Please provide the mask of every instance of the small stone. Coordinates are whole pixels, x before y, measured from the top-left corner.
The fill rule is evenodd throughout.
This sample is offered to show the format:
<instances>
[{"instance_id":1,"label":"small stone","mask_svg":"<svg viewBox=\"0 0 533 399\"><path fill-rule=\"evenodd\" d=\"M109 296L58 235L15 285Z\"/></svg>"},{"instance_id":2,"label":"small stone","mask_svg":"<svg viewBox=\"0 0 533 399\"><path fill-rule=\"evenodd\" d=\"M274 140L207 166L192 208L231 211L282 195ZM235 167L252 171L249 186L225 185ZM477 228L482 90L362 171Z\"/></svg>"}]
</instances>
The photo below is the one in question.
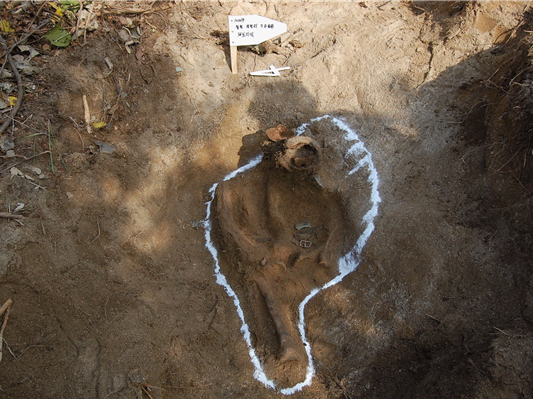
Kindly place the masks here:
<instances>
[{"instance_id":1,"label":"small stone","mask_svg":"<svg viewBox=\"0 0 533 399\"><path fill-rule=\"evenodd\" d=\"M128 42L130 40L131 36L129 32L127 30L123 29L119 31L119 38L124 42Z\"/></svg>"},{"instance_id":2,"label":"small stone","mask_svg":"<svg viewBox=\"0 0 533 399\"><path fill-rule=\"evenodd\" d=\"M0 79L10 78L14 76L14 74L6 69L3 69L0 73Z\"/></svg>"},{"instance_id":3,"label":"small stone","mask_svg":"<svg viewBox=\"0 0 533 399\"><path fill-rule=\"evenodd\" d=\"M28 170L29 169L33 172L38 175L42 174L42 170L40 168L33 166L28 166Z\"/></svg>"},{"instance_id":4,"label":"small stone","mask_svg":"<svg viewBox=\"0 0 533 399\"><path fill-rule=\"evenodd\" d=\"M310 228L311 227L311 223L308 221L302 221L304 222L297 223L295 226L296 230L300 231L301 230L306 228Z\"/></svg>"},{"instance_id":5,"label":"small stone","mask_svg":"<svg viewBox=\"0 0 533 399\"><path fill-rule=\"evenodd\" d=\"M95 145L96 143L99 147L100 154L101 153L107 154L111 154L115 151L116 147L115 145L110 144L100 141L95 141Z\"/></svg>"},{"instance_id":6,"label":"small stone","mask_svg":"<svg viewBox=\"0 0 533 399\"><path fill-rule=\"evenodd\" d=\"M14 147L14 141L12 138L8 137L0 137L0 149L4 150L2 151L7 151L13 149Z\"/></svg>"},{"instance_id":7,"label":"small stone","mask_svg":"<svg viewBox=\"0 0 533 399\"><path fill-rule=\"evenodd\" d=\"M6 152L6 156L10 158L13 157L15 157L15 152L13 150L9 150Z\"/></svg>"},{"instance_id":8,"label":"small stone","mask_svg":"<svg viewBox=\"0 0 533 399\"><path fill-rule=\"evenodd\" d=\"M23 176L22 172L17 168L16 167L12 167L10 170L10 172L12 176L21 175Z\"/></svg>"}]
</instances>

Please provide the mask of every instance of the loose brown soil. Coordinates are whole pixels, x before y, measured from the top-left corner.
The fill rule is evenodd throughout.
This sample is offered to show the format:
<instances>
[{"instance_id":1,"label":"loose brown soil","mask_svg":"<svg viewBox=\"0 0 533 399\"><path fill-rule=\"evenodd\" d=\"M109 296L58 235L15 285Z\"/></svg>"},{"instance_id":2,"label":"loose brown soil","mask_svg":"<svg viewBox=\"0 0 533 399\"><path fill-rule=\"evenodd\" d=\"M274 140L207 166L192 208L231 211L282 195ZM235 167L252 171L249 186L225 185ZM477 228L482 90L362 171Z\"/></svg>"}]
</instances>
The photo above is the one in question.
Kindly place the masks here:
<instances>
[{"instance_id":1,"label":"loose brown soil","mask_svg":"<svg viewBox=\"0 0 533 399\"><path fill-rule=\"evenodd\" d=\"M50 49L45 38L30 43L42 54L31 61L42 70L24 78L27 92L15 123L2 136L14 138L16 156L28 157L53 149L54 170L48 152L27 161L0 153L0 212L11 212L22 202L21 220L0 217L0 305L13 298L0 365L0 396L7 398L203 398L238 397L271 398L283 395L257 382L234 303L214 277L214 261L205 244L204 222L212 185L262 152L267 130L282 124L291 130L325 113L343 118L370 150L379 178L380 208L358 268L340 283L316 295L306 306L306 332L316 369L312 384L292 396L298 398L533 398L531 342L533 314L531 194L533 190L531 114L531 19L528 2L242 2L157 2L150 13L127 15L142 27L142 40L129 54L119 36L123 24L116 12L100 16L98 29L63 49ZM324 194L308 181L285 176L258 177L262 173L283 174L282 169L260 167L227 186L234 198L252 198L247 204L258 211L256 237L279 238L308 216L297 213L302 201L311 205L311 226L325 225L324 234L342 224L347 247L361 234L350 228L368 194L364 179L350 186L334 173L335 162L325 162L324 186L337 188ZM262 361L276 369L279 359L277 336L256 283L246 280L251 266L226 236L222 222L216 227L218 247L229 249L221 258L222 266L243 301ZM239 48L239 74L230 74L226 15L257 14L288 23L288 32L259 50ZM314 259L302 263L311 273L291 268L292 280L307 279L302 291L278 290L296 304L306 291L330 277L333 269L321 268ZM281 224L275 226L257 201L270 186L283 200ZM304 364L286 372L272 371L284 387L303 377ZM93 122L107 122L106 127L86 132L82 96L86 95ZM289 65L280 77L251 77L248 72ZM296 161L306 167L312 156L302 153ZM15 166L35 181L9 172ZM116 146L111 154L96 141ZM45 175L39 178L29 167L39 167ZM325 130L319 127L311 134L318 137Z\"/></svg>"}]
</instances>

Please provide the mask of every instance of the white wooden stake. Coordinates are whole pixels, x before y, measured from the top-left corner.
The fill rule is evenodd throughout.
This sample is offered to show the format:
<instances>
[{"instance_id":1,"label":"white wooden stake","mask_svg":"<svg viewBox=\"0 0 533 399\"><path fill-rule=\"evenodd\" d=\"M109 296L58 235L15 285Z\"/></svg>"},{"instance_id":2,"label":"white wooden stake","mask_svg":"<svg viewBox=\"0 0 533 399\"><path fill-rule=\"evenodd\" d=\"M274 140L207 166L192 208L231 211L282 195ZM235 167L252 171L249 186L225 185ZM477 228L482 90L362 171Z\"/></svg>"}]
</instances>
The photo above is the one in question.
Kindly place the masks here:
<instances>
[{"instance_id":1,"label":"white wooden stake","mask_svg":"<svg viewBox=\"0 0 533 399\"><path fill-rule=\"evenodd\" d=\"M237 46L231 46L230 44L230 55L231 61L230 59L231 67L231 73L234 74L238 73L237 54Z\"/></svg>"}]
</instances>

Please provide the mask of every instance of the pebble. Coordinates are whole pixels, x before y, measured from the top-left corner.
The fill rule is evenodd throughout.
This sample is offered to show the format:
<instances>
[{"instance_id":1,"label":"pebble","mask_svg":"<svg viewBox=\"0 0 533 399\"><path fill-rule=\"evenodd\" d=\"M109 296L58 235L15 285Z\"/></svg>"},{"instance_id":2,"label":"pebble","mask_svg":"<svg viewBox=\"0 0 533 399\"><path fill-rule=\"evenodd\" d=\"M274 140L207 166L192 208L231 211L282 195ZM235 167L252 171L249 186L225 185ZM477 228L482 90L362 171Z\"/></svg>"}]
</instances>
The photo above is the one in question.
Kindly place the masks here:
<instances>
[{"instance_id":1,"label":"pebble","mask_svg":"<svg viewBox=\"0 0 533 399\"><path fill-rule=\"evenodd\" d=\"M296 230L300 231L300 230L311 227L311 225L309 221L302 221L304 222L297 223L295 226Z\"/></svg>"}]
</instances>

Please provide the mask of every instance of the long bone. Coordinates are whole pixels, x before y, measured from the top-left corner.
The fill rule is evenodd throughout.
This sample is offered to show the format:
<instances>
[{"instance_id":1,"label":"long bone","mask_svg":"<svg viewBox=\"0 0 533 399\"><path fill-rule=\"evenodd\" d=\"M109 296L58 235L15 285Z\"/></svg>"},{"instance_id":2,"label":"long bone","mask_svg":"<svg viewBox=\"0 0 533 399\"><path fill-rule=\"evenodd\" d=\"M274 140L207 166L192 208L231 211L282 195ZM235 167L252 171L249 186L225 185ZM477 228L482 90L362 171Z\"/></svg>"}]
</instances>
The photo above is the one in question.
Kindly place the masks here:
<instances>
[{"instance_id":1,"label":"long bone","mask_svg":"<svg viewBox=\"0 0 533 399\"><path fill-rule=\"evenodd\" d=\"M300 347L296 342L291 331L292 324L286 312L278 302L272 288L273 279L269 275L268 269L272 270L272 266L280 266L284 268L284 265L275 264L270 266L267 270L264 269L255 274L253 278L257 285L259 290L263 296L275 326L280 345L280 362L296 361L303 360L304 356Z\"/></svg>"}]
</instances>

